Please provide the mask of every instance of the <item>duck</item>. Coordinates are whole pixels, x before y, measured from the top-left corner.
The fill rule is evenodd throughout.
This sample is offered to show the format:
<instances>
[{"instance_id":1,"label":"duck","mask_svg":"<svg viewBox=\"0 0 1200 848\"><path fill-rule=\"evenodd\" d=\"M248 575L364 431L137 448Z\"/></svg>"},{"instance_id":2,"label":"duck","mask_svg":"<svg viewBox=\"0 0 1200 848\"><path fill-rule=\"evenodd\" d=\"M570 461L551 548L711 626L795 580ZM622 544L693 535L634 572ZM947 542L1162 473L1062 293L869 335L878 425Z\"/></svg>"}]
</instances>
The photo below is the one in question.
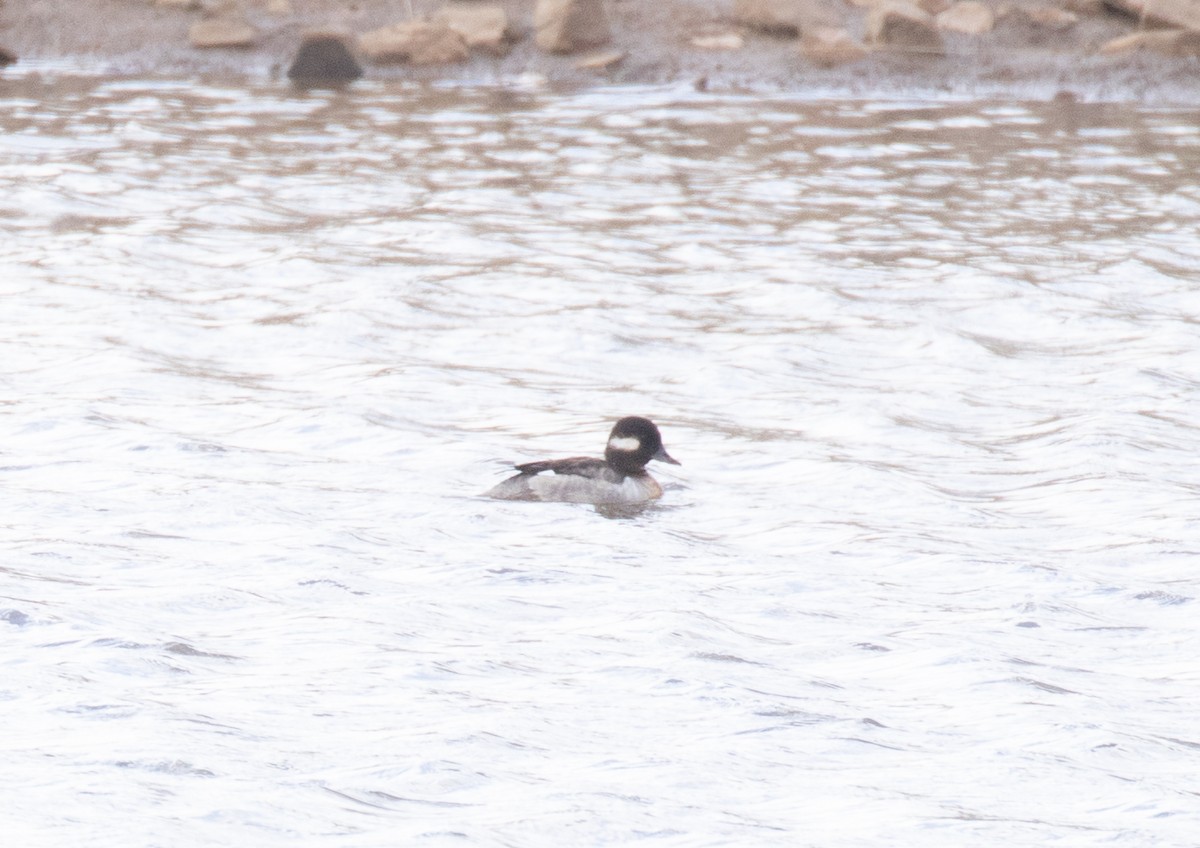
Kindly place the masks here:
<instances>
[{"instance_id":1,"label":"duck","mask_svg":"<svg viewBox=\"0 0 1200 848\"><path fill-rule=\"evenodd\" d=\"M508 500L584 503L599 505L636 505L659 499L663 493L662 486L644 469L648 462L654 460L677 466L681 464L666 452L658 427L648 417L628 416L618 420L609 434L603 458L577 457L539 461L513 465L519 473L502 481L486 493L487 497Z\"/></svg>"}]
</instances>

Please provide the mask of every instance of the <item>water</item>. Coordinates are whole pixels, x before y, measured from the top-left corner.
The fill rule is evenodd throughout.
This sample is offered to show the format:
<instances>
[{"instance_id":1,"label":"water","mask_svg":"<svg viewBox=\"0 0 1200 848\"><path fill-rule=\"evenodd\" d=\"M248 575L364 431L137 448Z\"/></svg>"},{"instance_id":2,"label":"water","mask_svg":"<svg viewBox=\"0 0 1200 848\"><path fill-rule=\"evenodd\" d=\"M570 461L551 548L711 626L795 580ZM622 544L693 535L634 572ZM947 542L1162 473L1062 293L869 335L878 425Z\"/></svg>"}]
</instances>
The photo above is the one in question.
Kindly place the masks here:
<instances>
[{"instance_id":1,"label":"water","mask_svg":"<svg viewBox=\"0 0 1200 848\"><path fill-rule=\"evenodd\" d=\"M740 97L664 89L561 93L522 87L464 90L362 85L348 94L30 73L0 82L0 286L3 296L0 486L4 832L21 845L333 845L1194 846L1200 826L1196 776L1198 479L1200 111L1101 104ZM651 466L667 490L661 503L634 515L478 498L516 461L600 451L612 419L650 414L682 467Z\"/></svg>"}]
</instances>

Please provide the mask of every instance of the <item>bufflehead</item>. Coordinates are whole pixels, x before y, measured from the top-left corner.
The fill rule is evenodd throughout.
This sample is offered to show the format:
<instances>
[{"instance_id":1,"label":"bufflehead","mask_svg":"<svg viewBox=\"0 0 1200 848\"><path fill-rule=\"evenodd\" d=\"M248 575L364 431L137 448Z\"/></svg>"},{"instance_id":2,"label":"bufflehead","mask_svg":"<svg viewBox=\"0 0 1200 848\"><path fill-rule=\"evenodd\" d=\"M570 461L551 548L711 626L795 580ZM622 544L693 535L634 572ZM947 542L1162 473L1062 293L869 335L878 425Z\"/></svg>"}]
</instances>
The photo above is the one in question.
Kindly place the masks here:
<instances>
[{"instance_id":1,"label":"bufflehead","mask_svg":"<svg viewBox=\"0 0 1200 848\"><path fill-rule=\"evenodd\" d=\"M600 504L637 504L662 497L662 488L644 469L652 459L680 466L664 449L660 433L655 424L646 418L632 416L620 419L613 428L608 439L604 459L581 457L541 461L514 465L520 473L503 481L486 493L489 498Z\"/></svg>"}]
</instances>

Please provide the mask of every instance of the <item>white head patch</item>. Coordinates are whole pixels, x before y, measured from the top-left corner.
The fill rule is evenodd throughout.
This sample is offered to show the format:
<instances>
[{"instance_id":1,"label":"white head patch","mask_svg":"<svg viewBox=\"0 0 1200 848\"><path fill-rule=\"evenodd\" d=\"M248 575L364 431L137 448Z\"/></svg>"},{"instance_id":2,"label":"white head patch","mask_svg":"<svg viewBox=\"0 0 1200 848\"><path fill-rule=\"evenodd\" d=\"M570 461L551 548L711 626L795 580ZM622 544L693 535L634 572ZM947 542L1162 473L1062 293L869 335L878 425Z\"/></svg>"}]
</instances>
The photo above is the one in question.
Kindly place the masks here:
<instances>
[{"instance_id":1,"label":"white head patch","mask_svg":"<svg viewBox=\"0 0 1200 848\"><path fill-rule=\"evenodd\" d=\"M624 452L635 452L639 450L641 446L641 441L635 437L613 437L608 443L609 448Z\"/></svg>"}]
</instances>

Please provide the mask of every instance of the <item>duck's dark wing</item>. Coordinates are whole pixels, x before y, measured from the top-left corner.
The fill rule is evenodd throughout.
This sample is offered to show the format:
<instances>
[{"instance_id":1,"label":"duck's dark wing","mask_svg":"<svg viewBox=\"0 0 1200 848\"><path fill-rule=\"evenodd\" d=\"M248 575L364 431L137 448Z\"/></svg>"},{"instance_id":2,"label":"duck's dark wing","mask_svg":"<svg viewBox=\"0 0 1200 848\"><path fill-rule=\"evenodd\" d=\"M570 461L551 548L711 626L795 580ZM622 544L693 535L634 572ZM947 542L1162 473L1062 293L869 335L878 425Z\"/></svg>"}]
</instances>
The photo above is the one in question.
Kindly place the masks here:
<instances>
[{"instance_id":1,"label":"duck's dark wing","mask_svg":"<svg viewBox=\"0 0 1200 848\"><path fill-rule=\"evenodd\" d=\"M612 470L605 461L599 459L587 457L573 457L562 459L540 461L516 465L515 468L524 475L534 475L548 471L561 475L570 475L592 479L607 479L612 476Z\"/></svg>"}]
</instances>

